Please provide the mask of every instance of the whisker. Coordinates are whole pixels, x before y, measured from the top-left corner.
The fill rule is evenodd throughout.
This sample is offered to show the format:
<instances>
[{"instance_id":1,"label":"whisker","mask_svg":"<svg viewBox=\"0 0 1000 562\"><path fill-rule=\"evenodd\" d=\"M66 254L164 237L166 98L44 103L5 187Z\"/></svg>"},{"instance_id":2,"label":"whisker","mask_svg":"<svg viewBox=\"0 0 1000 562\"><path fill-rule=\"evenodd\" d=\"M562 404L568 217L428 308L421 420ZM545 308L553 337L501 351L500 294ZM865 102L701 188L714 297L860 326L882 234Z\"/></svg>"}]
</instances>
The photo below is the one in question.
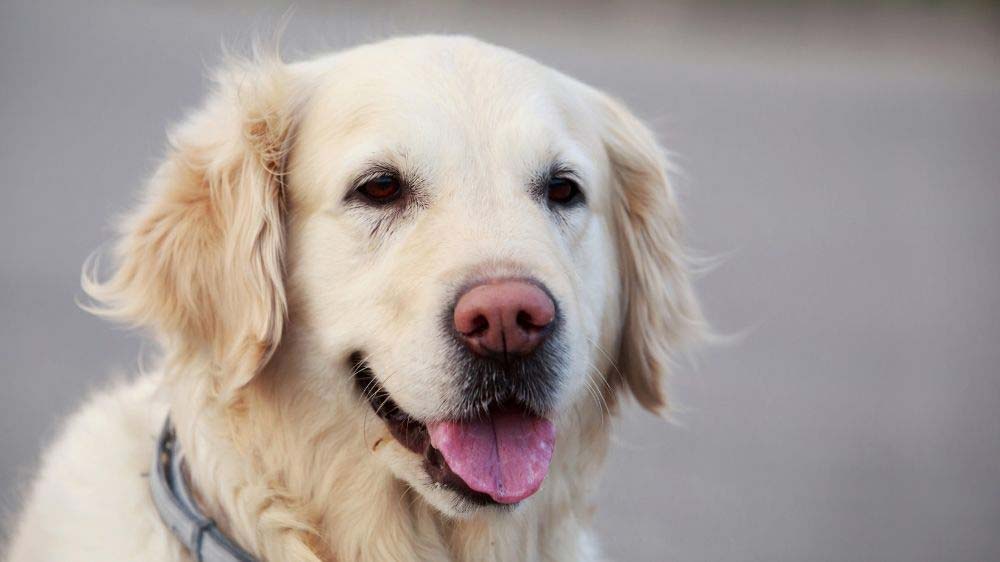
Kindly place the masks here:
<instances>
[{"instance_id":1,"label":"whisker","mask_svg":"<svg viewBox=\"0 0 1000 562\"><path fill-rule=\"evenodd\" d=\"M611 366L622 380L624 380L624 376L617 364L614 358L602 348L598 341L592 339L585 334L583 334L585 338L592 345L606 358ZM610 384L609 387L610 390Z\"/></svg>"},{"instance_id":2,"label":"whisker","mask_svg":"<svg viewBox=\"0 0 1000 562\"><path fill-rule=\"evenodd\" d=\"M611 411L604 396L600 391L592 377L589 374L585 379L585 384L594 397L601 411L601 417L602 427L604 423L606 415L610 418ZM598 376L603 380L604 376L601 376L601 372L588 360L587 363L590 371Z\"/></svg>"}]
</instances>

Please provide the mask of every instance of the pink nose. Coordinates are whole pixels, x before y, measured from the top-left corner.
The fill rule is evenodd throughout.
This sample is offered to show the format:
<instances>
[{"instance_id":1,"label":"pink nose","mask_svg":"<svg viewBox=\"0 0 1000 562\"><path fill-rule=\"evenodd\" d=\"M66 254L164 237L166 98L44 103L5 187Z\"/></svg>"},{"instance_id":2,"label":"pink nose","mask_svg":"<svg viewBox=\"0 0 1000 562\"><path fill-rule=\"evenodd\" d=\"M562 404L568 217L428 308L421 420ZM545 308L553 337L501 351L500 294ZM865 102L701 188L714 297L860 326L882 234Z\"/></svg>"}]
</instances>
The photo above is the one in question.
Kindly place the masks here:
<instances>
[{"instance_id":1,"label":"pink nose","mask_svg":"<svg viewBox=\"0 0 1000 562\"><path fill-rule=\"evenodd\" d=\"M500 354L525 355L534 350L547 336L555 318L555 306L551 298L539 287L525 281L505 280L478 285L464 293L457 302L454 313L454 326L469 348L477 354L486 356Z\"/></svg>"}]
</instances>

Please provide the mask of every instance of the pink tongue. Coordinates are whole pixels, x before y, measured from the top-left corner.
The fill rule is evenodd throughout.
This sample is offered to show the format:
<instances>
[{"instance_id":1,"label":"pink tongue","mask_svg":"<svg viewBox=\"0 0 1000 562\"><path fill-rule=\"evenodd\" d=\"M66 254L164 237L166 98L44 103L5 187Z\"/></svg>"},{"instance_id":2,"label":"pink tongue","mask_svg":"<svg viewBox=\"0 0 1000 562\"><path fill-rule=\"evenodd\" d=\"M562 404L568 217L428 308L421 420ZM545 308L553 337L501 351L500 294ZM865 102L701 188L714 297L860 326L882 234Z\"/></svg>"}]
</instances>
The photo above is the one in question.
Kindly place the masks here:
<instances>
[{"instance_id":1,"label":"pink tongue","mask_svg":"<svg viewBox=\"0 0 1000 562\"><path fill-rule=\"evenodd\" d=\"M428 424L431 444L442 453L451 470L456 474L473 490L490 495L495 502L507 504L519 502L537 491L547 473L554 446L555 432L553 424L547 419L518 412L495 413L491 419L467 421L447 421Z\"/></svg>"}]
</instances>

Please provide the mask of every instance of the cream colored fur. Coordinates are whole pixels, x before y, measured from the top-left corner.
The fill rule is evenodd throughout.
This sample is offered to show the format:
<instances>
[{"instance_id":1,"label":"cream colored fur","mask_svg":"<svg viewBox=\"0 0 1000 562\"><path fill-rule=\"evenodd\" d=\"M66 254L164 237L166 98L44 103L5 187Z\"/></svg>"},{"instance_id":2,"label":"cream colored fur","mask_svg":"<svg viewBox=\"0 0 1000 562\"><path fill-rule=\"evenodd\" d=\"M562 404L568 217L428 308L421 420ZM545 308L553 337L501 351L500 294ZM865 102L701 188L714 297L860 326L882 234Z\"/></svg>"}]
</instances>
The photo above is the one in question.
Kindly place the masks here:
<instances>
[{"instance_id":1,"label":"cream colored fur","mask_svg":"<svg viewBox=\"0 0 1000 562\"><path fill-rule=\"evenodd\" d=\"M457 36L396 39L290 65L266 56L226 64L206 104L172 134L169 154L150 182L146 200L124 225L115 272L106 282L84 279L98 313L153 330L164 354L155 372L96 394L69 422L44 459L10 549L10 562L100 560L161 562L188 559L155 515L144 476L157 433L168 410L175 422L201 504L240 544L264 560L594 560L600 557L591 529L592 495L608 445L609 415L625 387L648 409L661 410L666 402L661 384L673 351L698 335L702 320L688 280L677 204L666 178L663 156L651 133L618 103L591 88L506 50ZM454 383L445 374L446 348L437 325L450 293L463 279L528 274L549 286L565 314L568 362L555 416L557 439L552 466L541 490L511 512L473 507L427 481L418 457L397 443L355 389L347 355L362 348L383 386L411 416L431 420L459 400ZM429 200L382 227L370 211L346 208L344 198L353 173L371 161L389 161L424 177ZM557 155L578 169L587 206L555 218L525 191L531 173Z\"/></svg>"}]
</instances>

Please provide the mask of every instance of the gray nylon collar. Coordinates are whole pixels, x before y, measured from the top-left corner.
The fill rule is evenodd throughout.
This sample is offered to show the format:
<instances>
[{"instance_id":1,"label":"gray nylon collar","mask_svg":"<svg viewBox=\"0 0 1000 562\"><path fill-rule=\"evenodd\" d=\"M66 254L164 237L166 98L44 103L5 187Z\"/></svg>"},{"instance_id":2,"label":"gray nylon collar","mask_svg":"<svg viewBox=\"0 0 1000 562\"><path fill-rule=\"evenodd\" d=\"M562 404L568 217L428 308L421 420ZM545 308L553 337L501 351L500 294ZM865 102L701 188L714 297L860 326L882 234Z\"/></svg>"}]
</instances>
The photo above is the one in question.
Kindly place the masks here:
<instances>
[{"instance_id":1,"label":"gray nylon collar","mask_svg":"<svg viewBox=\"0 0 1000 562\"><path fill-rule=\"evenodd\" d=\"M168 416L158 440L149 478L153 500L163 522L186 548L196 562L258 562L255 558L242 549L219 530L214 521L204 515L195 502L182 469L183 460L170 420Z\"/></svg>"}]
</instances>

